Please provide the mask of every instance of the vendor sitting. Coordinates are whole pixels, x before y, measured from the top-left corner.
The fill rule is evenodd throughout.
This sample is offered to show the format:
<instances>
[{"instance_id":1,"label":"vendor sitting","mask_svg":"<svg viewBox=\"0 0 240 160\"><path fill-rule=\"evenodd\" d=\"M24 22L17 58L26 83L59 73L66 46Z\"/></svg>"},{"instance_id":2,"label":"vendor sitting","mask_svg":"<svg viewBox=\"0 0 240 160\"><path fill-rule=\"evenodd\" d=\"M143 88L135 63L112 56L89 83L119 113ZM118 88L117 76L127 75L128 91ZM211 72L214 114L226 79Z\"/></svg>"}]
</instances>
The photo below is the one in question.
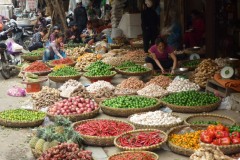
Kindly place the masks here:
<instances>
[{"instance_id":1,"label":"vendor sitting","mask_svg":"<svg viewBox=\"0 0 240 160\"><path fill-rule=\"evenodd\" d=\"M43 28L42 31L35 33L32 38L31 43L29 45L28 49L30 52L34 50L37 50L39 48L43 48L43 43L42 39L48 32L49 31L45 28Z\"/></svg>"},{"instance_id":2,"label":"vendor sitting","mask_svg":"<svg viewBox=\"0 0 240 160\"><path fill-rule=\"evenodd\" d=\"M79 33L79 30L77 26L77 23L73 22L70 22L69 27L70 28L66 31L66 35L65 39L66 38L65 42L68 42L73 41L74 43L78 43L80 38L79 35L80 37Z\"/></svg>"},{"instance_id":3,"label":"vendor sitting","mask_svg":"<svg viewBox=\"0 0 240 160\"><path fill-rule=\"evenodd\" d=\"M148 51L150 54L150 56L146 58L147 65L148 67L153 69L156 70L160 68L162 73L166 73L166 69L170 69L172 66L171 73L172 74L174 74L174 70L176 69L177 63L177 59L174 53L174 52L173 48L172 48L166 44L162 38L157 38L155 42L155 46L154 44ZM170 56L171 58L171 59L169 58Z\"/></svg>"},{"instance_id":4,"label":"vendor sitting","mask_svg":"<svg viewBox=\"0 0 240 160\"><path fill-rule=\"evenodd\" d=\"M66 55L64 51L62 45L63 47L62 42L63 44L64 35L62 34L56 34L55 37L55 39L45 51L43 57L43 61L45 62L51 60L58 59L62 59L66 57Z\"/></svg>"},{"instance_id":5,"label":"vendor sitting","mask_svg":"<svg viewBox=\"0 0 240 160\"><path fill-rule=\"evenodd\" d=\"M96 33L94 29L93 28L92 22L90 21L88 21L87 24L87 28L86 28L83 30L81 35L80 35L82 39L83 43L86 43L90 45L97 41L96 38Z\"/></svg>"}]
</instances>

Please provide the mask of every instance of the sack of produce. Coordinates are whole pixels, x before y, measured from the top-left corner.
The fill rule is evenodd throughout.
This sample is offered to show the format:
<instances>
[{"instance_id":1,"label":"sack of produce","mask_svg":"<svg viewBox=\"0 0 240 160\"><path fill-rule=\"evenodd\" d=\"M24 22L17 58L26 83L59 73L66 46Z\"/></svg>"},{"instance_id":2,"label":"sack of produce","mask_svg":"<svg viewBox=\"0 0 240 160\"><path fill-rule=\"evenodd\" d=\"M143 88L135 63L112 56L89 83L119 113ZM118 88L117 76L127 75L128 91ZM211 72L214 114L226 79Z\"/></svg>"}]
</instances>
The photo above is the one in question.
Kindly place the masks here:
<instances>
[{"instance_id":1,"label":"sack of produce","mask_svg":"<svg viewBox=\"0 0 240 160\"><path fill-rule=\"evenodd\" d=\"M21 87L14 86L10 88L7 92L7 93L9 96L18 97L25 97L26 96L26 92L25 89L19 88Z\"/></svg>"}]
</instances>

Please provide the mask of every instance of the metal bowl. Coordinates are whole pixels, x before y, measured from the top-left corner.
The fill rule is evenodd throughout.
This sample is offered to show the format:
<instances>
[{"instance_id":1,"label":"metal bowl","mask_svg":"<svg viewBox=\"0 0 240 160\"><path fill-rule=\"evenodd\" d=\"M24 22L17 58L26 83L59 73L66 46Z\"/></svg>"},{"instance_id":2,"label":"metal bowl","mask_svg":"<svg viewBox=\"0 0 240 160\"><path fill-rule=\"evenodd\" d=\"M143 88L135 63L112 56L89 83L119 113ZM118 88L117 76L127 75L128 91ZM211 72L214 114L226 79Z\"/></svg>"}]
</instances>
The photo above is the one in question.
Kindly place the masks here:
<instances>
[{"instance_id":1,"label":"metal bowl","mask_svg":"<svg viewBox=\"0 0 240 160\"><path fill-rule=\"evenodd\" d=\"M175 74L183 73L188 71L188 68L179 68L175 69Z\"/></svg>"},{"instance_id":2,"label":"metal bowl","mask_svg":"<svg viewBox=\"0 0 240 160\"><path fill-rule=\"evenodd\" d=\"M240 62L239 59L235 58L229 58L228 57L227 62L234 67L239 65Z\"/></svg>"}]
</instances>

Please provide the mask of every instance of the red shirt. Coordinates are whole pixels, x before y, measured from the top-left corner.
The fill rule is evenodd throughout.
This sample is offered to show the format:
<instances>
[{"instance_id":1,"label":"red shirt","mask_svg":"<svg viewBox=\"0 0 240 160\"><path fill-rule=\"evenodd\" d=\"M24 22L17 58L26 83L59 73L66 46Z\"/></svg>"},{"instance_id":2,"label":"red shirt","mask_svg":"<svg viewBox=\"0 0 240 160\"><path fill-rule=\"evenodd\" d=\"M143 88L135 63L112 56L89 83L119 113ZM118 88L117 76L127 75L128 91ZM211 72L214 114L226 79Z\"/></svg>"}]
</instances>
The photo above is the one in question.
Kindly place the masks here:
<instances>
[{"instance_id":1,"label":"red shirt","mask_svg":"<svg viewBox=\"0 0 240 160\"><path fill-rule=\"evenodd\" d=\"M166 61L168 58L169 54L173 53L174 51L172 47L168 46L167 45L162 53L159 52L156 45L154 45L150 48L150 52L151 52L156 55L157 59L162 61Z\"/></svg>"}]
</instances>

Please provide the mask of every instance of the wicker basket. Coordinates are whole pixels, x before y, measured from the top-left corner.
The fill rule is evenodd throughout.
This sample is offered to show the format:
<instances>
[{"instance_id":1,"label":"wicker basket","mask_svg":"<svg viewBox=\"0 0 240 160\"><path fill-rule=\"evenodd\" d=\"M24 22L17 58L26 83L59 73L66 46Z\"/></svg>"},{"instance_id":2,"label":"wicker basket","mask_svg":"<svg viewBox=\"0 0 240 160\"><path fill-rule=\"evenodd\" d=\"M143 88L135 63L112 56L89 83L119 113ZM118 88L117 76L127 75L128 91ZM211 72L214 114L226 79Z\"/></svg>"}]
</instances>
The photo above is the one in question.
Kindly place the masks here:
<instances>
[{"instance_id":1,"label":"wicker basket","mask_svg":"<svg viewBox=\"0 0 240 160\"><path fill-rule=\"evenodd\" d=\"M42 60L42 56L33 56L21 55L22 58L26 61L31 61L32 62L38 60Z\"/></svg>"},{"instance_id":2,"label":"wicker basket","mask_svg":"<svg viewBox=\"0 0 240 160\"><path fill-rule=\"evenodd\" d=\"M60 115L63 116L64 118L68 118L70 121L74 122L82 120L90 119L95 117L99 114L100 108L99 106L99 108L95 110L88 113L79 114L67 115L68 116ZM48 112L47 115L51 121L55 121L55 119L57 116L49 114Z\"/></svg>"},{"instance_id":3,"label":"wicker basket","mask_svg":"<svg viewBox=\"0 0 240 160\"><path fill-rule=\"evenodd\" d=\"M158 100L158 103L152 106L147 107L143 108L116 108L105 106L101 103L99 104L101 108L102 111L106 114L112 116L123 117L127 117L133 114L138 113L152 111L158 110L161 106L161 104L158 99L155 100Z\"/></svg>"},{"instance_id":4,"label":"wicker basket","mask_svg":"<svg viewBox=\"0 0 240 160\"><path fill-rule=\"evenodd\" d=\"M118 72L117 73L124 75L131 76L142 76L147 74L151 74L152 70L150 70L142 72L127 72L123 70L118 69L114 69Z\"/></svg>"},{"instance_id":5,"label":"wicker basket","mask_svg":"<svg viewBox=\"0 0 240 160\"><path fill-rule=\"evenodd\" d=\"M209 112L214 110L220 105L221 101L219 98L219 101L213 104L208 105L204 106L180 106L172 104L171 104L161 101L162 104L168 107L173 111L175 112L186 113L198 113Z\"/></svg>"},{"instance_id":6,"label":"wicker basket","mask_svg":"<svg viewBox=\"0 0 240 160\"><path fill-rule=\"evenodd\" d=\"M78 81L81 77L80 73L79 75L73 76L49 76L48 74L48 78L53 81L59 83L63 83L69 80L70 79L77 80Z\"/></svg>"},{"instance_id":7,"label":"wicker basket","mask_svg":"<svg viewBox=\"0 0 240 160\"><path fill-rule=\"evenodd\" d=\"M186 156L191 156L195 151L196 150L188 149L184 148L180 146L178 146L174 144L168 140L167 145L168 143L168 146L173 153L174 151L174 153ZM176 134L180 132L183 128L188 127L189 127L196 131L199 130L203 130L207 128L208 127L196 125L180 125L182 126L175 127L169 130L171 131L168 132L168 136L169 138L171 134Z\"/></svg>"},{"instance_id":8,"label":"wicker basket","mask_svg":"<svg viewBox=\"0 0 240 160\"><path fill-rule=\"evenodd\" d=\"M15 122L7 120L1 119L0 117L0 125L7 127L19 128L34 127L40 126L44 121L44 118L36 121L28 122Z\"/></svg>"},{"instance_id":9,"label":"wicker basket","mask_svg":"<svg viewBox=\"0 0 240 160\"><path fill-rule=\"evenodd\" d=\"M168 137L168 135L164 132L160 130L154 129L139 129L141 130L136 130L127 132L120 135L114 139L114 145L118 148L122 150L133 151L143 151L141 150L147 151L151 151L161 148L162 145L167 141ZM156 131L161 132L159 133L161 137L162 139L163 137L163 141L155 145L143 147L125 147L121 146L118 142L118 138L125 135L131 133L129 134L133 134L141 132L153 132Z\"/></svg>"},{"instance_id":10,"label":"wicker basket","mask_svg":"<svg viewBox=\"0 0 240 160\"><path fill-rule=\"evenodd\" d=\"M182 120L181 122L173 124L165 125L146 125L140 124L130 121L130 118L134 115L130 115L128 119L130 123L132 123L136 128L137 129L158 129L163 131L167 131L172 128L183 124L184 121ZM174 114L171 115L178 118L180 116L178 116ZM145 113L147 112L144 112L142 113L137 114L140 115Z\"/></svg>"},{"instance_id":11,"label":"wicker basket","mask_svg":"<svg viewBox=\"0 0 240 160\"><path fill-rule=\"evenodd\" d=\"M84 143L88 145L97 146L113 146L114 144L114 139L118 136L110 136L102 137L94 136L84 135L79 133L83 139ZM79 125L82 124L83 124L89 121L98 120L111 120L109 119L88 119L90 120L85 120L73 123L73 128L74 128ZM132 126L133 130L135 129L134 125L131 124L127 122L119 120L114 119L110 121L113 121L125 123L131 126Z\"/></svg>"},{"instance_id":12,"label":"wicker basket","mask_svg":"<svg viewBox=\"0 0 240 160\"><path fill-rule=\"evenodd\" d=\"M39 76L45 76L52 72L52 70L48 70L50 71L45 71L33 72L29 72L32 73Z\"/></svg>"},{"instance_id":13,"label":"wicker basket","mask_svg":"<svg viewBox=\"0 0 240 160\"><path fill-rule=\"evenodd\" d=\"M152 155L150 156L154 158L151 160L159 160L159 156L155 153L147 151L125 151L123 152L117 153L109 157L108 160L112 160L110 159L119 155L123 155L127 153L143 153L148 155Z\"/></svg>"},{"instance_id":14,"label":"wicker basket","mask_svg":"<svg viewBox=\"0 0 240 160\"><path fill-rule=\"evenodd\" d=\"M220 146L222 145L218 146L220 145L216 146L226 155L229 155L236 154L240 152L240 144L234 144L230 145L224 145ZM215 146L212 144L208 144L201 142L201 145L202 147L207 146L205 147L210 146Z\"/></svg>"},{"instance_id":15,"label":"wicker basket","mask_svg":"<svg viewBox=\"0 0 240 160\"><path fill-rule=\"evenodd\" d=\"M90 80L101 80L112 79L116 74L116 72L114 71L112 71L113 74L112 75L104 76L87 76L85 72L84 74L84 78L85 77Z\"/></svg>"},{"instance_id":16,"label":"wicker basket","mask_svg":"<svg viewBox=\"0 0 240 160\"><path fill-rule=\"evenodd\" d=\"M132 41L131 39L130 44L133 48L143 48L143 43L141 44L134 43L133 39Z\"/></svg>"},{"instance_id":17,"label":"wicker basket","mask_svg":"<svg viewBox=\"0 0 240 160\"><path fill-rule=\"evenodd\" d=\"M235 120L234 120L231 118L226 116L215 114L195 114L197 115L192 115L186 118L185 123L189 125L193 124L192 123L192 122L197 121L214 121L219 122L224 125L229 126L235 125L236 124ZM210 124L197 124L203 126L207 126Z\"/></svg>"},{"instance_id":18,"label":"wicker basket","mask_svg":"<svg viewBox=\"0 0 240 160\"><path fill-rule=\"evenodd\" d=\"M72 62L74 63L64 64L61 65L71 66L74 67L77 62ZM53 64L52 63L51 61L46 64L50 65L48 66L52 68L56 66L58 66ZM61 64L57 64L59 65Z\"/></svg>"}]
</instances>

